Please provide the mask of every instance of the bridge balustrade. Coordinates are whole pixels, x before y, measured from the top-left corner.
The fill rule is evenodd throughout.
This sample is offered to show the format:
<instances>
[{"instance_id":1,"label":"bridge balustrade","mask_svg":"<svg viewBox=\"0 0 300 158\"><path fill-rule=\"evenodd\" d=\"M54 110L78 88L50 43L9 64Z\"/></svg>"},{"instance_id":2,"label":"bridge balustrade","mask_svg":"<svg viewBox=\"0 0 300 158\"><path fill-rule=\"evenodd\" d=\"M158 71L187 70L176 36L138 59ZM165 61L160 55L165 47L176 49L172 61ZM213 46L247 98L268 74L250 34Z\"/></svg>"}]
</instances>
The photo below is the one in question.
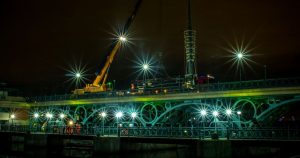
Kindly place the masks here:
<instances>
[{"instance_id":1,"label":"bridge balustrade","mask_svg":"<svg viewBox=\"0 0 300 158\"><path fill-rule=\"evenodd\" d=\"M47 127L38 126L12 125L0 125L0 132L9 132L38 133L51 134L74 135L85 135L108 136L136 137L159 137L182 138L189 138L206 139L210 138L245 139L279 139L286 140L291 139L296 140L300 140L300 129L290 129L272 128L250 129L235 129L213 128L198 128L184 127L180 128L176 127L175 128L167 127L131 127L127 128L107 127L86 127L78 128L75 126L45 126Z\"/></svg>"}]
</instances>

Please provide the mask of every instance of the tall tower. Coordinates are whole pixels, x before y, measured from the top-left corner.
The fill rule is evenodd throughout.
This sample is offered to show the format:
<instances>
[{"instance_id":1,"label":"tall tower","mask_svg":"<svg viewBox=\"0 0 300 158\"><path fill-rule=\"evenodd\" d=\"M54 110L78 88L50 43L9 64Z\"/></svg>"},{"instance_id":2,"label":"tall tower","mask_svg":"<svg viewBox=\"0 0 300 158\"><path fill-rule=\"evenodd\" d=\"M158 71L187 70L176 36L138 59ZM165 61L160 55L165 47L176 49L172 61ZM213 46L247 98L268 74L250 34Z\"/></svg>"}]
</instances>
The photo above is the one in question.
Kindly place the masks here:
<instances>
[{"instance_id":1,"label":"tall tower","mask_svg":"<svg viewBox=\"0 0 300 158\"><path fill-rule=\"evenodd\" d=\"M185 31L184 32L184 36L185 54L185 83L187 87L193 87L195 84L195 79L197 78L196 61L196 56L195 52L196 47L195 45L196 35L196 31L192 29L191 9L191 0L188 0L188 10L187 8L188 13L187 23L187 27Z\"/></svg>"}]
</instances>

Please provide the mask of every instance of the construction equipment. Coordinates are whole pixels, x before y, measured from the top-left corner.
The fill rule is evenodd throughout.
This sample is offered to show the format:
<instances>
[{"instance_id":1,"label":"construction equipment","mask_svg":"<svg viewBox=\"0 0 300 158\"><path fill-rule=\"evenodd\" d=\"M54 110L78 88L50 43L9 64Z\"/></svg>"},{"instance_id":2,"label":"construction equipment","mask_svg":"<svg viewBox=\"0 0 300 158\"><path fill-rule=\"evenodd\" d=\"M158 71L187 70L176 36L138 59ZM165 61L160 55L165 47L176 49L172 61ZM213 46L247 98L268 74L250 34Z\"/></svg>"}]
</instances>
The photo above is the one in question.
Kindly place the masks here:
<instances>
[{"instance_id":1,"label":"construction equipment","mask_svg":"<svg viewBox=\"0 0 300 158\"><path fill-rule=\"evenodd\" d=\"M134 10L131 15L128 19L125 25L119 38L116 42L114 42L113 48L112 50L107 57L107 59L103 67L99 73L98 73L96 78L93 82L92 84L86 84L86 86L82 89L76 89L74 90L74 94L83 94L87 92L91 93L107 91L106 82L108 75L109 69L116 54L120 48L122 44L122 43L126 41L126 38L127 32L135 17L142 1L143 0L138 0L135 6Z\"/></svg>"}]
</instances>

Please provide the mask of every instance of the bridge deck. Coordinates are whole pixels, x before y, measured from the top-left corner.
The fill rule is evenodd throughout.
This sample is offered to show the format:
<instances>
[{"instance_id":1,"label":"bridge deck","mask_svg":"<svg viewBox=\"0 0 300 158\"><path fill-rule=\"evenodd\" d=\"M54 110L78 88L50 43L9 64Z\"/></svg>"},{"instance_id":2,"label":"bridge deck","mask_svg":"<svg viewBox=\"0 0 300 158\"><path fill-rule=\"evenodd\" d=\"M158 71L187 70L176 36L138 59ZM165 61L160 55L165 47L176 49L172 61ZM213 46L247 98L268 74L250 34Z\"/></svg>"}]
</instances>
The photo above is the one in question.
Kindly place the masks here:
<instances>
[{"instance_id":1,"label":"bridge deck","mask_svg":"<svg viewBox=\"0 0 300 158\"><path fill-rule=\"evenodd\" d=\"M215 98L241 97L269 96L282 95L296 95L300 94L300 87L278 87L276 88L268 88L250 89L234 90L216 91L196 92L174 93L170 93L155 95L127 95L123 96L105 97L100 98L80 99L68 100L52 101L38 102L30 103L30 106L53 106L70 105L95 104L118 103L134 102L157 101L164 101L192 100L196 99Z\"/></svg>"}]
</instances>

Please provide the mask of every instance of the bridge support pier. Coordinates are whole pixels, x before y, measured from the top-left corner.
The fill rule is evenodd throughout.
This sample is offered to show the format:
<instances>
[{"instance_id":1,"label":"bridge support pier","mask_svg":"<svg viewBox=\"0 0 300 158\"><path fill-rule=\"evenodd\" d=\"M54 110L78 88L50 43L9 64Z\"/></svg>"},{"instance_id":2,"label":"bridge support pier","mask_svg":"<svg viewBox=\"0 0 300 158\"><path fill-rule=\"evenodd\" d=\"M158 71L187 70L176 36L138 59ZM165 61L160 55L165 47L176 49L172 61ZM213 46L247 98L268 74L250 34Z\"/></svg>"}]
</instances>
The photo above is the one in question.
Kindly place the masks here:
<instances>
[{"instance_id":1,"label":"bridge support pier","mask_svg":"<svg viewBox=\"0 0 300 158\"><path fill-rule=\"evenodd\" d=\"M120 137L95 137L94 142L94 154L97 155L102 155L104 153L119 153L120 149Z\"/></svg>"},{"instance_id":2,"label":"bridge support pier","mask_svg":"<svg viewBox=\"0 0 300 158\"><path fill-rule=\"evenodd\" d=\"M197 143L196 151L197 157L206 158L228 158L232 157L232 153L231 146L232 148L231 141L224 140L221 141L217 140L207 141L199 140Z\"/></svg>"}]
</instances>

